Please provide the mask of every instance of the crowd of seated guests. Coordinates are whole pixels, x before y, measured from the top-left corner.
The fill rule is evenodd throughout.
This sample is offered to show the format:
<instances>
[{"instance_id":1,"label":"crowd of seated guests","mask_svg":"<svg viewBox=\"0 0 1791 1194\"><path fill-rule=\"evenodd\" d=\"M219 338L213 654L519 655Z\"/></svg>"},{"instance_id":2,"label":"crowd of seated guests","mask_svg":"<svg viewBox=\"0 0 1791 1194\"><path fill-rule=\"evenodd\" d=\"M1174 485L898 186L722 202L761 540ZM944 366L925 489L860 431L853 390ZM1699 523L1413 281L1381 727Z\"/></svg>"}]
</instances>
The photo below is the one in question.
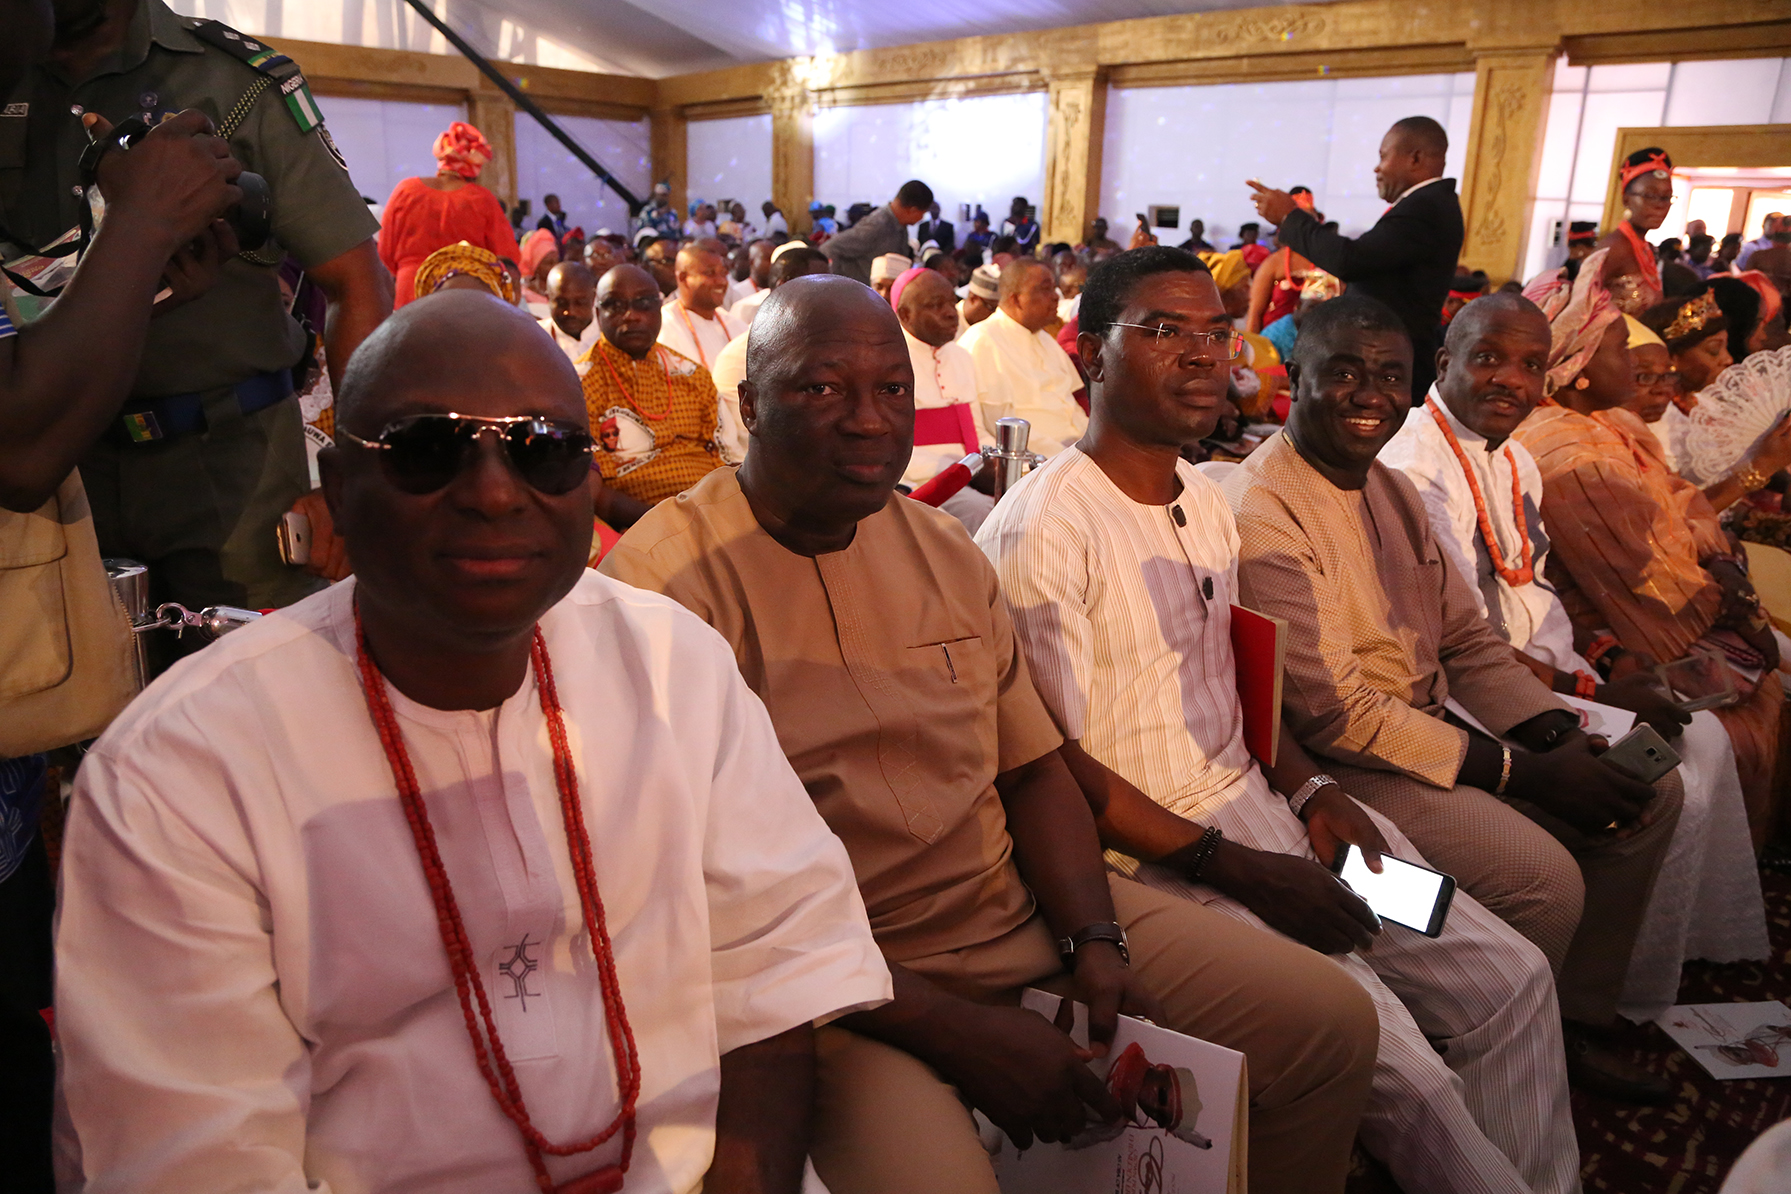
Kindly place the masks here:
<instances>
[{"instance_id":1,"label":"crowd of seated guests","mask_svg":"<svg viewBox=\"0 0 1791 1194\"><path fill-rule=\"evenodd\" d=\"M1344 237L1306 188L1255 188L1262 221L1216 249L1197 220L1176 248L1141 223L1123 249L1096 219L1081 244L1047 244L1028 201L954 229L923 181L793 239L781 211L693 200L683 219L658 187L634 237L569 228L556 200L521 242L447 243L405 264L403 305L349 361L320 473L353 578L227 638L158 680L103 737L75 780L57 948L66 1166L93 1189L396 1188L997 1193L989 1139L1066 1141L1120 1109L1088 1069L1128 1013L1245 1054L1249 1189L1340 1192L1359 1145L1406 1191L1567 1194L1581 1187L1569 1087L1644 1105L1674 1092L1615 1045L1621 1016L1642 1023L1674 1003L1684 961L1761 959L1768 947L1756 858L1783 829L1783 637L1770 588L1791 422L1725 476L1695 484L1677 471L1697 394L1785 333L1771 240L1737 278L1695 237L1689 294L1650 247L1672 163L1644 150L1621 169L1629 219L1515 293L1457 267L1463 228L1440 125L1418 116L1389 129L1374 176L1389 211L1361 237ZM1447 871L1459 892L1435 937L1383 921L1329 869L1345 848ZM1285 657L1280 753L1259 760L1246 745L1231 626L1236 606L1280 619ZM1026 419L1037 466L999 495L982 478L937 509L906 495L960 458L994 445L1002 418ZM1649 784L1606 764L1583 703L1622 709L1675 744L1682 766ZM1087 1004L1090 1048L1017 1002L1032 986ZM1689 661L1727 686L1723 701L1689 713L1656 672ZM443 144L444 180L483 151L460 125ZM420 206L466 186L409 187Z\"/></svg>"}]
</instances>

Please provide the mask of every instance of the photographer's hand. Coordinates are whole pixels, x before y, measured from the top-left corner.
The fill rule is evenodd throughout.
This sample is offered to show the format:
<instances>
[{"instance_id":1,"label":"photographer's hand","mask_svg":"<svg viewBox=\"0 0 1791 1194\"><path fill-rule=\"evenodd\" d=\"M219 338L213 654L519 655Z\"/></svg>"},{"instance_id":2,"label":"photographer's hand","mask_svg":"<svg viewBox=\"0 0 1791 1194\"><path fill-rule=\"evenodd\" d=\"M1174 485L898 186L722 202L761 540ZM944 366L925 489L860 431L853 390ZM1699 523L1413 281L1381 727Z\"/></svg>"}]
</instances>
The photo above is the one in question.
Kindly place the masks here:
<instances>
[{"instance_id":1,"label":"photographer's hand","mask_svg":"<svg viewBox=\"0 0 1791 1194\"><path fill-rule=\"evenodd\" d=\"M48 312L0 344L0 506L25 513L40 508L117 415L137 372L154 302L174 255L203 234L242 194L233 181L242 170L203 113L183 112L150 131L131 150L106 152L98 167L100 190L107 210L74 275ZM96 137L111 134L111 124L91 113L84 122Z\"/></svg>"},{"instance_id":2,"label":"photographer's hand","mask_svg":"<svg viewBox=\"0 0 1791 1194\"><path fill-rule=\"evenodd\" d=\"M218 218L194 240L181 248L170 258L163 280L171 293L156 303L155 313L159 315L193 300L207 292L218 280L226 263L237 254L239 248L236 233L227 221Z\"/></svg>"},{"instance_id":3,"label":"photographer's hand","mask_svg":"<svg viewBox=\"0 0 1791 1194\"><path fill-rule=\"evenodd\" d=\"M223 139L215 136L212 121L199 111L188 109L170 117L144 135L131 149L106 152L98 167L99 188L107 203L107 218L127 221L134 234L164 244L169 258L197 239L243 195L234 180L243 172ZM113 125L103 117L89 111L82 122L95 141L113 134Z\"/></svg>"}]
</instances>

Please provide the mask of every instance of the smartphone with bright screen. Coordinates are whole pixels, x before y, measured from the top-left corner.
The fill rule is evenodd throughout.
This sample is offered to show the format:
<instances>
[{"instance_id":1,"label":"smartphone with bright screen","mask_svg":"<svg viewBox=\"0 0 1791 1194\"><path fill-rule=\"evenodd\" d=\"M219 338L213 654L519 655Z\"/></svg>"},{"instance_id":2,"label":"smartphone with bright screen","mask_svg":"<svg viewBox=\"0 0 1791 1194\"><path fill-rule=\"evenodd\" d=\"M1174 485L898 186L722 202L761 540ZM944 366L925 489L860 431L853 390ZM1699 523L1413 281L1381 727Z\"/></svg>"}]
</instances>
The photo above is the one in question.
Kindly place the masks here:
<instances>
[{"instance_id":1,"label":"smartphone with bright screen","mask_svg":"<svg viewBox=\"0 0 1791 1194\"><path fill-rule=\"evenodd\" d=\"M1455 882L1451 876L1382 854L1383 872L1377 875L1369 869L1359 850L1348 844L1338 846L1334 870L1382 919L1406 926L1433 938L1439 936L1455 889Z\"/></svg>"}]
</instances>

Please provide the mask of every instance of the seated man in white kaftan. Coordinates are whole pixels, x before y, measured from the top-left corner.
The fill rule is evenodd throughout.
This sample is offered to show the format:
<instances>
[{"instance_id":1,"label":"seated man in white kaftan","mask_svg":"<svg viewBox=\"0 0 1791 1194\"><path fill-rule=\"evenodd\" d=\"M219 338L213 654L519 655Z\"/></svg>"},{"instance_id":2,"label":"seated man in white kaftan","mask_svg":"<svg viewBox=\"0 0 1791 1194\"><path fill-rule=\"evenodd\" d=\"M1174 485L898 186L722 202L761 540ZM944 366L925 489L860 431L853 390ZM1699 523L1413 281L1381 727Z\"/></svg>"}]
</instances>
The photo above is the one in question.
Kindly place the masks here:
<instances>
[{"instance_id":1,"label":"seated man in white kaftan","mask_svg":"<svg viewBox=\"0 0 1791 1194\"><path fill-rule=\"evenodd\" d=\"M360 346L339 394L339 446L322 457L324 488L355 577L235 633L170 670L118 719L81 766L63 862L56 1001L68 1114L87 1191L595 1191L798 1190L808 1147L816 1022L888 1001L891 979L871 934L846 852L815 811L722 639L676 603L588 572L590 434L576 371L527 315L480 294L450 291L408 305Z\"/></svg>"}]
</instances>

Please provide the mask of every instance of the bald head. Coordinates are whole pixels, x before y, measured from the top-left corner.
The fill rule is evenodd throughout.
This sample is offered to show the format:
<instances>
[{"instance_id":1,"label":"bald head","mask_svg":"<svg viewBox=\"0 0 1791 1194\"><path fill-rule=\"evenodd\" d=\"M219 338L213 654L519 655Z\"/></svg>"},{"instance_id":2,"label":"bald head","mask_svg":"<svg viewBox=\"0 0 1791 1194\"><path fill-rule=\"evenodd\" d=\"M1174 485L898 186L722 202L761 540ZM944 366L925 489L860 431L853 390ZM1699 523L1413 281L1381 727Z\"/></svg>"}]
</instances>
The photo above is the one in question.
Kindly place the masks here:
<instances>
[{"instance_id":1,"label":"bald head","mask_svg":"<svg viewBox=\"0 0 1791 1194\"><path fill-rule=\"evenodd\" d=\"M546 292L550 305L550 317L561 332L574 340L580 339L592 323L596 290L596 277L592 270L580 261L558 263L548 274Z\"/></svg>"},{"instance_id":2,"label":"bald head","mask_svg":"<svg viewBox=\"0 0 1791 1194\"><path fill-rule=\"evenodd\" d=\"M958 315L954 293L946 279L936 271L925 270L912 277L903 288L897 312L904 328L918 339L935 348L941 347L954 339L957 333Z\"/></svg>"},{"instance_id":3,"label":"bald head","mask_svg":"<svg viewBox=\"0 0 1791 1194\"><path fill-rule=\"evenodd\" d=\"M808 338L829 336L844 327L867 326L890 332L899 343L902 329L892 309L874 291L855 280L832 274L814 274L790 279L773 290L760 307L750 330L747 352L747 377L763 389L780 387L801 343Z\"/></svg>"},{"instance_id":4,"label":"bald head","mask_svg":"<svg viewBox=\"0 0 1791 1194\"><path fill-rule=\"evenodd\" d=\"M739 479L765 529L789 549L809 555L839 549L850 542L855 523L885 506L912 453L914 373L907 343L895 312L869 288L850 278L828 274L795 278L773 290L761 306L748 336L746 379L740 387L741 414L753 440Z\"/></svg>"},{"instance_id":5,"label":"bald head","mask_svg":"<svg viewBox=\"0 0 1791 1194\"><path fill-rule=\"evenodd\" d=\"M570 286L595 292L596 276L588 266L579 262L569 261L557 264L548 272L546 294L551 299L558 295L564 287Z\"/></svg>"},{"instance_id":6,"label":"bald head","mask_svg":"<svg viewBox=\"0 0 1791 1194\"><path fill-rule=\"evenodd\" d=\"M586 424L580 381L571 363L527 313L482 290L442 290L402 306L361 343L350 360L335 400L337 422L367 437L398 416L425 411L466 409L456 404L456 395L480 386L514 386L516 410L503 413L532 413Z\"/></svg>"},{"instance_id":7,"label":"bald head","mask_svg":"<svg viewBox=\"0 0 1791 1194\"><path fill-rule=\"evenodd\" d=\"M691 312L710 317L725 299L729 280L725 256L711 247L711 242L703 240L687 244L678 251L675 264L675 276L679 302Z\"/></svg>"},{"instance_id":8,"label":"bald head","mask_svg":"<svg viewBox=\"0 0 1791 1194\"><path fill-rule=\"evenodd\" d=\"M623 264L611 268L599 282L595 307L598 324L603 338L635 360L642 360L652 351L661 330L663 316L658 283L652 273L638 266Z\"/></svg>"}]
</instances>

